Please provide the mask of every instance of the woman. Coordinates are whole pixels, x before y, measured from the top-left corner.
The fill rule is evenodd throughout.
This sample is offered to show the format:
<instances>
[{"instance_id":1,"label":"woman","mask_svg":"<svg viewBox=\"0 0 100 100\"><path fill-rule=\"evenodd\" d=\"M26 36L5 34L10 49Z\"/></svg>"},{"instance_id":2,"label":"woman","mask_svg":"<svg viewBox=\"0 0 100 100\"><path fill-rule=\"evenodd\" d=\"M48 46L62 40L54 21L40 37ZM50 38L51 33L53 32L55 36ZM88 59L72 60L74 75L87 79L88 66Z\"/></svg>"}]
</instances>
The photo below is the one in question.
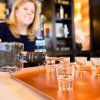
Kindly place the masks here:
<instances>
[{"instance_id":1,"label":"woman","mask_svg":"<svg viewBox=\"0 0 100 100\"><path fill-rule=\"evenodd\" d=\"M35 37L39 24L39 9L37 3L37 1L35 0L15 0L15 2L12 7L11 13L8 19L5 23L0 23L0 38L2 42L19 42L24 44L24 51L34 51L35 49Z\"/></svg>"},{"instance_id":2,"label":"woman","mask_svg":"<svg viewBox=\"0 0 100 100\"><path fill-rule=\"evenodd\" d=\"M24 48L25 46L24 50L27 51L34 51L35 47L35 36L39 23L39 13L37 2L34 0L16 0L14 4L13 5L11 13L8 20L7 19L6 23L0 23L0 38L2 41L2 42L6 41L7 42L19 42L24 43Z\"/></svg>"}]
</instances>

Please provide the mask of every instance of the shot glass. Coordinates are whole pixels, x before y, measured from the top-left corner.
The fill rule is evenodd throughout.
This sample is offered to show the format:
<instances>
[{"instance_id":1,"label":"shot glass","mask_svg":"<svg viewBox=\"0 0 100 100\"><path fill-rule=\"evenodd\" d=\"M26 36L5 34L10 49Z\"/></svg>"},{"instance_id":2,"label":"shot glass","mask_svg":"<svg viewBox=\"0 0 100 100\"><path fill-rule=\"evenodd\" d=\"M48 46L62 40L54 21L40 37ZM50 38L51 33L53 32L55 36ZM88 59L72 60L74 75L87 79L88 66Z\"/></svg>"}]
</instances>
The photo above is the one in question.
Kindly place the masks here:
<instances>
[{"instance_id":1,"label":"shot glass","mask_svg":"<svg viewBox=\"0 0 100 100\"><path fill-rule=\"evenodd\" d=\"M92 75L95 76L100 76L100 58L90 58L92 65L91 70L92 68Z\"/></svg>"},{"instance_id":2,"label":"shot glass","mask_svg":"<svg viewBox=\"0 0 100 100\"><path fill-rule=\"evenodd\" d=\"M62 64L69 64L70 62L70 57L59 57L59 63Z\"/></svg>"},{"instance_id":3,"label":"shot glass","mask_svg":"<svg viewBox=\"0 0 100 100\"><path fill-rule=\"evenodd\" d=\"M73 86L74 72L74 66L70 65L72 66L69 66L65 67L65 64L59 64L59 65L56 69L57 78L58 86L59 90L66 91L72 91L73 90Z\"/></svg>"},{"instance_id":4,"label":"shot glass","mask_svg":"<svg viewBox=\"0 0 100 100\"><path fill-rule=\"evenodd\" d=\"M56 67L55 64L58 59L57 57L46 57L45 61L46 71L47 72L51 72L55 71Z\"/></svg>"},{"instance_id":5,"label":"shot glass","mask_svg":"<svg viewBox=\"0 0 100 100\"><path fill-rule=\"evenodd\" d=\"M86 72L86 67L87 57L75 57L76 67L76 71L82 72Z\"/></svg>"},{"instance_id":6,"label":"shot glass","mask_svg":"<svg viewBox=\"0 0 100 100\"><path fill-rule=\"evenodd\" d=\"M92 64L90 60L89 59L86 63L86 65L87 69L86 67L87 71L88 71L92 72L91 71Z\"/></svg>"}]
</instances>

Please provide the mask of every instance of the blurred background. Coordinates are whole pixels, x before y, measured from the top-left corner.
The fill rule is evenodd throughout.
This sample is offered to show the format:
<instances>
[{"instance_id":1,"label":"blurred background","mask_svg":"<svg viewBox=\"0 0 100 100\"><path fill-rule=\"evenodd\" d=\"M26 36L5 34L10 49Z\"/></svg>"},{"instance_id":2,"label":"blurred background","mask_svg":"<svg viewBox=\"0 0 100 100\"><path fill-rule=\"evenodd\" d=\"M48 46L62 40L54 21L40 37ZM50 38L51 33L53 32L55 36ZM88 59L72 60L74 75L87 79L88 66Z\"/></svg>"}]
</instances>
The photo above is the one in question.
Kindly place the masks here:
<instances>
[{"instance_id":1,"label":"blurred background","mask_svg":"<svg viewBox=\"0 0 100 100\"><path fill-rule=\"evenodd\" d=\"M50 56L70 56L72 61L74 61L74 57L77 56L87 56L88 58L88 59L93 56L99 56L100 58L100 44L99 46L100 40L100 30L99 26L100 22L100 18L98 15L100 12L100 1L98 0L55 0L37 0L39 1L38 5L40 8L40 25L37 32L36 39L37 37L36 43L37 49L34 51L37 52L48 52L46 53ZM6 20L9 16L11 9L12 6L15 0L1 0L0 3L0 22L2 22Z\"/></svg>"}]
</instances>

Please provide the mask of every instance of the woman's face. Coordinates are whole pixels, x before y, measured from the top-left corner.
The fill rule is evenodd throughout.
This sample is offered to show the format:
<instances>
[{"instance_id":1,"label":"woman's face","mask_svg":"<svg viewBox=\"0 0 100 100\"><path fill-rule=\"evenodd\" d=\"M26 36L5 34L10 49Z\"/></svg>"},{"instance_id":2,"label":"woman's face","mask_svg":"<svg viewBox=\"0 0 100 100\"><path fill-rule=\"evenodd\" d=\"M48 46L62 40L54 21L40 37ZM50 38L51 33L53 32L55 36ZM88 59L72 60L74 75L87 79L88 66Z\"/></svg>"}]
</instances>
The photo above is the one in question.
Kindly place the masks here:
<instances>
[{"instance_id":1,"label":"woman's face","mask_svg":"<svg viewBox=\"0 0 100 100\"><path fill-rule=\"evenodd\" d=\"M18 8L17 10L16 8L16 17L18 24L22 25L26 25L26 26L30 25L33 21L34 19L35 7L33 3L31 2L26 2L26 3L22 5L19 7Z\"/></svg>"}]
</instances>

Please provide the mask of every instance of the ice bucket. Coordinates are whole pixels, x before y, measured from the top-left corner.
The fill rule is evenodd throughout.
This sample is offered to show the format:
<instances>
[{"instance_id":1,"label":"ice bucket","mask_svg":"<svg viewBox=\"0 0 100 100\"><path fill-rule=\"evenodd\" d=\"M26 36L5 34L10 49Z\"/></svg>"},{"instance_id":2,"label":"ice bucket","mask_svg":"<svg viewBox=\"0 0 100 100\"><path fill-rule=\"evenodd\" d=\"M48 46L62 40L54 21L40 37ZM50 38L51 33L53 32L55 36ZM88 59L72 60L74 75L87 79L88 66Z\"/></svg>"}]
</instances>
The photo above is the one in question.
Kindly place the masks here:
<instances>
[{"instance_id":1,"label":"ice bucket","mask_svg":"<svg viewBox=\"0 0 100 100\"><path fill-rule=\"evenodd\" d=\"M21 55L21 51L23 51L24 47L25 46L21 43L13 42L1 42L0 45L0 71L5 72L12 72L20 69L23 68L23 56Z\"/></svg>"}]
</instances>

